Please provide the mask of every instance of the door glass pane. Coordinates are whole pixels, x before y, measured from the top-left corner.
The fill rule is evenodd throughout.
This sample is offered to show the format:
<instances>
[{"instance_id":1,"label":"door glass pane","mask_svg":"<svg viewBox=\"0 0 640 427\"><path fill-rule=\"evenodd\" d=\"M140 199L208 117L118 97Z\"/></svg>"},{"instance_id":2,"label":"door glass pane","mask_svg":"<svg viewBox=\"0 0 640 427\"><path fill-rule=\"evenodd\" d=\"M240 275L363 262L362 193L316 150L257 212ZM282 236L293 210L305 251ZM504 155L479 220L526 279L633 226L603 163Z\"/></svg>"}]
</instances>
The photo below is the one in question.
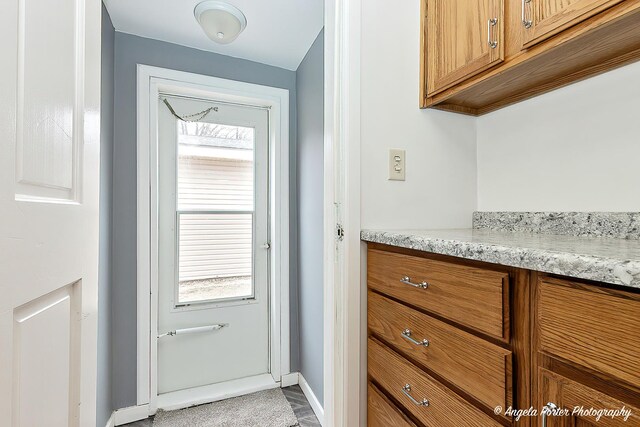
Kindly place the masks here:
<instances>
[{"instance_id":1,"label":"door glass pane","mask_svg":"<svg viewBox=\"0 0 640 427\"><path fill-rule=\"evenodd\" d=\"M178 122L178 210L177 214L178 236L178 302L182 304L222 299L250 298L254 295L252 274L253 266L254 154L254 129L250 128L207 123L192 123Z\"/></svg>"}]
</instances>

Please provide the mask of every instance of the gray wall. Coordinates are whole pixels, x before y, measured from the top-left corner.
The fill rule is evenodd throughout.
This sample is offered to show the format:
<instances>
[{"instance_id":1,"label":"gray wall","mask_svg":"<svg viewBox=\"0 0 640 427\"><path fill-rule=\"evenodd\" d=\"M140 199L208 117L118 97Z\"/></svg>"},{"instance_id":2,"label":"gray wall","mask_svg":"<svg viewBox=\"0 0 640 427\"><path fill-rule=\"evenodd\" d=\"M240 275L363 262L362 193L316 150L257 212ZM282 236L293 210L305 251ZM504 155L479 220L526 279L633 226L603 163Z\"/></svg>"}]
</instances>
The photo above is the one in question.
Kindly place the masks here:
<instances>
[{"instance_id":1,"label":"gray wall","mask_svg":"<svg viewBox=\"0 0 640 427\"><path fill-rule=\"evenodd\" d=\"M323 403L323 240L323 157L324 135L324 29L318 36L297 71L298 152L297 156L298 206L298 271L299 293L300 371L321 403Z\"/></svg>"},{"instance_id":2,"label":"gray wall","mask_svg":"<svg viewBox=\"0 0 640 427\"><path fill-rule=\"evenodd\" d=\"M116 408L136 405L136 181L136 64L144 64L287 89L290 91L290 165L292 176L296 173L295 163L296 155L296 72L240 59L229 57L163 42L116 32L115 41L115 117L113 164L113 283L112 302L117 314L112 318L113 358L113 403ZM297 226L296 181L291 182L291 220L290 224L291 276L290 295L292 302L297 301ZM292 372L299 369L296 314L297 310L296 304L291 304Z\"/></svg>"},{"instance_id":3,"label":"gray wall","mask_svg":"<svg viewBox=\"0 0 640 427\"><path fill-rule=\"evenodd\" d=\"M102 9L102 38L101 101L101 135L100 158L100 198L99 261L98 328L97 415L96 422L98 426L104 426L109 418L113 408L112 402L111 361L111 291L112 277L111 270L112 266L111 247L112 219L112 189L111 180L112 174L113 134L114 78L114 51L115 31L108 13L103 4Z\"/></svg>"}]
</instances>

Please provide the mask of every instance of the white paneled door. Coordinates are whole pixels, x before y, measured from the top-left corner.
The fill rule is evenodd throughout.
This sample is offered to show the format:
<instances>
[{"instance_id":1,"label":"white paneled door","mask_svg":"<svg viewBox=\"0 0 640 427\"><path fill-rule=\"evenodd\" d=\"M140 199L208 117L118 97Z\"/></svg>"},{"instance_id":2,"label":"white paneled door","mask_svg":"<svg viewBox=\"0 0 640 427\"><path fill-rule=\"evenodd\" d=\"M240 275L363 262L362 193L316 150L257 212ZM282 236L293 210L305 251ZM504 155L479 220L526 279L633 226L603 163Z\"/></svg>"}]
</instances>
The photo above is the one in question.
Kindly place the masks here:
<instances>
[{"instance_id":1,"label":"white paneled door","mask_svg":"<svg viewBox=\"0 0 640 427\"><path fill-rule=\"evenodd\" d=\"M160 394L265 374L270 372L269 356L268 233L268 166L269 162L268 109L161 95L158 101L158 279L158 390ZM188 118L193 121L180 120L177 116Z\"/></svg>"},{"instance_id":2,"label":"white paneled door","mask_svg":"<svg viewBox=\"0 0 640 427\"><path fill-rule=\"evenodd\" d=\"M100 44L100 25L101 3L97 0L3 0L0 16L0 396L0 426L95 426L96 375L99 164Z\"/></svg>"}]
</instances>

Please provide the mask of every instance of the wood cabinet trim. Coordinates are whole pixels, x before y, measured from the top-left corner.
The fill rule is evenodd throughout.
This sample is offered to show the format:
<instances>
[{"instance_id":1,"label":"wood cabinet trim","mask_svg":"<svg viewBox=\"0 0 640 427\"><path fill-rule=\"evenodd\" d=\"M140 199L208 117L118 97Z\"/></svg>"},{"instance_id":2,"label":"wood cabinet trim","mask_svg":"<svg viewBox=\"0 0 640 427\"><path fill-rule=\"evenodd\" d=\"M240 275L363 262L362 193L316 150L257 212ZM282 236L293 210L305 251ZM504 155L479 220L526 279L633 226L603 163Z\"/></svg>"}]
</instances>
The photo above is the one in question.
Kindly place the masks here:
<instances>
[{"instance_id":1,"label":"wood cabinet trim","mask_svg":"<svg viewBox=\"0 0 640 427\"><path fill-rule=\"evenodd\" d=\"M421 0L420 5L421 14L420 23L420 63L419 96L419 104L420 108L427 108L427 57L426 53L427 47L427 31L426 18L428 10L427 7L427 0Z\"/></svg>"}]
</instances>

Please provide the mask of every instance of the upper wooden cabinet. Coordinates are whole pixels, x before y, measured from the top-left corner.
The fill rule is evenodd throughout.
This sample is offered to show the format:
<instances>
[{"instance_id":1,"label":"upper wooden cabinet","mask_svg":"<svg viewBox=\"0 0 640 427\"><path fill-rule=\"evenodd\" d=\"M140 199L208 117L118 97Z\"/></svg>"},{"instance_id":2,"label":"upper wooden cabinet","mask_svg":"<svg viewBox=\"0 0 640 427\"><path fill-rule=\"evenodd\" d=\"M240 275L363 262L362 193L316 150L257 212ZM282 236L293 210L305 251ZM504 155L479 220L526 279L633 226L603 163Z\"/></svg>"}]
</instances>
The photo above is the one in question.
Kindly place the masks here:
<instances>
[{"instance_id":1,"label":"upper wooden cabinet","mask_svg":"<svg viewBox=\"0 0 640 427\"><path fill-rule=\"evenodd\" d=\"M467 0L427 0L428 51L433 53L427 57L428 70L427 75L428 94L435 94L502 61L504 57L503 31L504 27L503 0L480 0L471 2Z\"/></svg>"},{"instance_id":2,"label":"upper wooden cabinet","mask_svg":"<svg viewBox=\"0 0 640 427\"><path fill-rule=\"evenodd\" d=\"M640 0L477 0L422 0L421 67L420 105L424 108L430 107L473 115L480 115L640 59Z\"/></svg>"}]
</instances>

